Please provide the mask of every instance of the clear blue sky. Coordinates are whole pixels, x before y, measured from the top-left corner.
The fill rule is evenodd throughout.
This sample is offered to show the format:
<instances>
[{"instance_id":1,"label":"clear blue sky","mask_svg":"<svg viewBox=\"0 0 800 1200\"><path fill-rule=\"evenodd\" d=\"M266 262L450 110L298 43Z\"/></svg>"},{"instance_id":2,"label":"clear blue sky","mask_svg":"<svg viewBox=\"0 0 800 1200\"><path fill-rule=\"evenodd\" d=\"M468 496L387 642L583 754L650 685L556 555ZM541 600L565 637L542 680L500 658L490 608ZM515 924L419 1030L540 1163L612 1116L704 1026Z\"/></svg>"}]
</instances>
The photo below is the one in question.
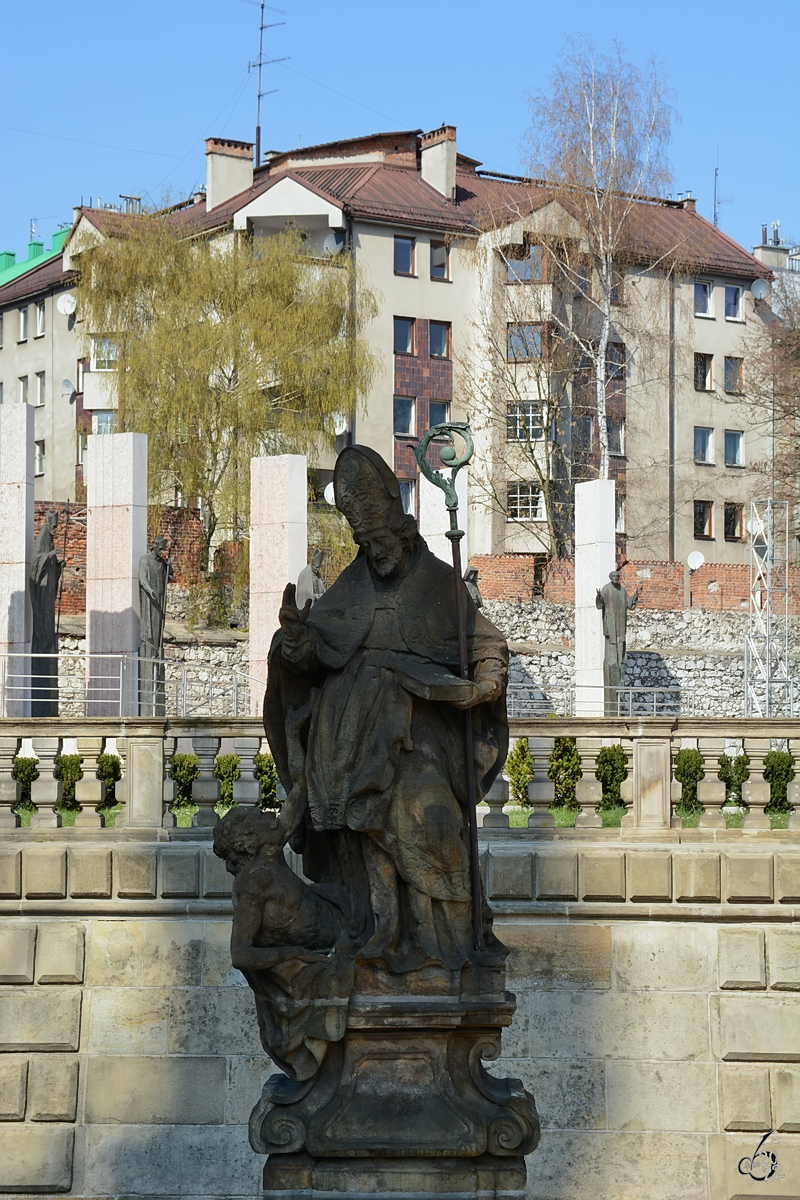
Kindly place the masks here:
<instances>
[{"instance_id":1,"label":"clear blue sky","mask_svg":"<svg viewBox=\"0 0 800 1200\"><path fill-rule=\"evenodd\" d=\"M339 6L314 0L278 0L266 19L286 24L266 32L265 58L290 57L265 69L263 88L278 88L262 105L262 148L284 149L379 131L456 124L460 149L497 171L522 171L521 145L528 118L525 94L545 84L566 34L587 34L603 49L617 36L633 61L643 65L653 53L664 63L681 121L675 128L672 150L676 192L691 189L704 216L711 217L714 166L719 149L721 196L733 198L720 209L720 227L746 246L759 239L761 223L779 219L784 236L800 242L800 170L796 148L799 91L792 50L800 40L800 3L780 0L764 9L741 1L675 0L671 5L577 0L561 5L408 0L402 7L357 0ZM246 67L257 55L258 8L253 0L84 0L79 6L36 0L29 5L3 5L2 186L0 190L0 250L25 251L31 216L49 246L49 235L82 199L116 201L120 192L181 199L204 179L203 138L212 135L253 140L256 77Z\"/></svg>"}]
</instances>

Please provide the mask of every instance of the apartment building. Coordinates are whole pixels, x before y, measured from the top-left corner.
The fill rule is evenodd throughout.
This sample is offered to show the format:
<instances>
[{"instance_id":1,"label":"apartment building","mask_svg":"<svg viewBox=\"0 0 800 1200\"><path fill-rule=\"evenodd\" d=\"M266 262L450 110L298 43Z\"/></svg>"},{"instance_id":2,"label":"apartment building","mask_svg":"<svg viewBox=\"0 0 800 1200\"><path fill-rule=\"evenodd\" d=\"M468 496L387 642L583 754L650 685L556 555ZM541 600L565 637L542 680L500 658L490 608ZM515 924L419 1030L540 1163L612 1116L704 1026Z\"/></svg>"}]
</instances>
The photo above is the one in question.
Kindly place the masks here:
<instances>
[{"instance_id":1,"label":"apartment building","mask_svg":"<svg viewBox=\"0 0 800 1200\"><path fill-rule=\"evenodd\" d=\"M592 284L590 272L579 288L558 280L544 249L564 227L564 212L544 185L482 171L480 162L458 152L454 126L429 131L398 131L268 155L254 171L251 144L212 138L206 143L207 189L164 216L180 231L265 237L290 225L301 230L321 261L340 253L350 253L380 304L369 338L382 367L362 408L350 415L348 437L375 446L399 474L408 511L420 511L419 478L412 447L430 425L469 417L476 430L477 458L470 477L469 542L472 553L553 552L547 505L569 506L572 483L597 471L597 415L577 362L561 375L559 420L548 419L541 386L554 380L548 355L555 315L562 329L578 319ZM755 471L770 448L748 409L747 361L763 320L751 289L771 271L703 219L688 200L644 200L636 206L632 240L618 266L606 385L610 472L617 482L619 546L636 559L680 559L700 547L711 561L745 562L748 555L745 507L764 477ZM50 365L25 358L26 340L6 337L0 360L5 399L36 401L36 371L74 384L74 396L44 390L36 440L43 443L36 498L73 499L80 489L80 449L83 431L114 429L114 343L98 337L84 362L75 317L58 310L58 296L69 293L75 262L85 246L115 230L118 212L78 209L62 255L0 287L0 306L6 330L46 305L42 350L51 353ZM543 488L541 464L557 457L549 485ZM18 381L27 374L32 390L24 398ZM513 399L505 384L511 370L516 384ZM581 230L569 234L580 253ZM569 520L561 548L569 550Z\"/></svg>"}]
</instances>

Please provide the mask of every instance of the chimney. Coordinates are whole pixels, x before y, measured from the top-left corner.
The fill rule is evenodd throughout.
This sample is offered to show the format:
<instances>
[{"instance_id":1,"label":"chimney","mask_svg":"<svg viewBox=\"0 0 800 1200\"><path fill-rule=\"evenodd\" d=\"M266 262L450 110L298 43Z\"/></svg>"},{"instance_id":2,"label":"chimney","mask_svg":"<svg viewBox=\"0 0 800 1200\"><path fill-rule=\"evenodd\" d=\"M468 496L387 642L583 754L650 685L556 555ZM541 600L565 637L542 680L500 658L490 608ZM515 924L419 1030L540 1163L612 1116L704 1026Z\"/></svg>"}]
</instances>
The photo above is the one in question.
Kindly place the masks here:
<instances>
[{"instance_id":1,"label":"chimney","mask_svg":"<svg viewBox=\"0 0 800 1200\"><path fill-rule=\"evenodd\" d=\"M435 130L421 135L421 174L423 179L448 200L454 199L456 182L456 126L443 125Z\"/></svg>"},{"instance_id":2,"label":"chimney","mask_svg":"<svg viewBox=\"0 0 800 1200\"><path fill-rule=\"evenodd\" d=\"M761 242L764 246L768 243L767 228L767 224L762 224L762 232Z\"/></svg>"},{"instance_id":3,"label":"chimney","mask_svg":"<svg viewBox=\"0 0 800 1200\"><path fill-rule=\"evenodd\" d=\"M696 212L696 205L697 203L696 198L691 198L687 192L687 197L682 202L683 209L692 212Z\"/></svg>"},{"instance_id":4,"label":"chimney","mask_svg":"<svg viewBox=\"0 0 800 1200\"><path fill-rule=\"evenodd\" d=\"M232 197L251 187L253 182L253 144L249 143L217 138L207 138L205 152L207 157L206 180L207 211L220 206Z\"/></svg>"}]
</instances>

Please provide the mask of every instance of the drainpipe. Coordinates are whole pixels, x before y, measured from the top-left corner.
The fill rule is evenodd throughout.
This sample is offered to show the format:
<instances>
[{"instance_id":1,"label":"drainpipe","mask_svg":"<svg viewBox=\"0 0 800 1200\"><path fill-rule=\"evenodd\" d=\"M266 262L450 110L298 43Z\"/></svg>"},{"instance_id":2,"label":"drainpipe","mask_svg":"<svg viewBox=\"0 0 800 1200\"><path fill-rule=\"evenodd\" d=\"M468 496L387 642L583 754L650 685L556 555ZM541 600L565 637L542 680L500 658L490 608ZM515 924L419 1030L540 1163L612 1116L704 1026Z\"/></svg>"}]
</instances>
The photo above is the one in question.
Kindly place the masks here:
<instances>
[{"instance_id":1,"label":"drainpipe","mask_svg":"<svg viewBox=\"0 0 800 1200\"><path fill-rule=\"evenodd\" d=\"M668 374L668 552L669 561L675 561L675 494L676 490L675 471L675 320L676 290L674 269L670 275L669 302L669 351Z\"/></svg>"},{"instance_id":2,"label":"drainpipe","mask_svg":"<svg viewBox=\"0 0 800 1200\"><path fill-rule=\"evenodd\" d=\"M356 250L354 236L354 225L352 213L347 207L345 211L346 223L346 237L347 247L350 257L349 308L348 316L349 322L349 331L351 342L351 357L354 366L355 354L356 308L357 297L356 292ZM356 432L356 396L354 390L350 415L349 434L349 444L353 445L357 443Z\"/></svg>"}]
</instances>

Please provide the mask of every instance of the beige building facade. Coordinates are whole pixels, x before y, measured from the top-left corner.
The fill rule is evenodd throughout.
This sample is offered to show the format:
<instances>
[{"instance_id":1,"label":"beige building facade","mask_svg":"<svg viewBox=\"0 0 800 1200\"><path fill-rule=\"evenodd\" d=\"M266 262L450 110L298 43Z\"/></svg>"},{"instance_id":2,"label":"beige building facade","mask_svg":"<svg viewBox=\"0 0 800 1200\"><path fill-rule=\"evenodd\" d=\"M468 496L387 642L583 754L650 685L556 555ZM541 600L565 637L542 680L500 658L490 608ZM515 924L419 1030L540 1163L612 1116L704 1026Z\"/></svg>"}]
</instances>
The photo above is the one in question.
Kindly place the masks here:
<instances>
[{"instance_id":1,"label":"beige building facade","mask_svg":"<svg viewBox=\"0 0 800 1200\"><path fill-rule=\"evenodd\" d=\"M547 261L555 238L565 236L580 251L582 231L545 187L480 170L480 163L458 152L454 126L435 130L387 133L267 156L254 171L250 144L221 139L207 140L207 189L165 216L177 229L228 237L240 230L262 238L290 226L301 231L321 262L349 253L360 281L377 299L377 314L367 333L379 366L370 392L346 419L345 437L372 445L396 468L408 509L419 514L419 476L412 449L429 426L448 419L472 421L477 452L469 480L469 533L471 553L571 553L572 486L597 474L598 418L580 385L585 371L565 330L578 327L587 304L578 287L564 287ZM710 561L745 563L750 555L746 524L750 499L762 494L772 446L763 421L754 420L747 372L769 310L751 289L769 279L769 268L697 215L694 200L641 202L633 215L646 236L623 255L612 319L607 399L611 474L616 481L618 549L632 559L682 560L699 548ZM115 230L121 216L113 211L80 209L61 258L0 288L0 304L7 332L27 309L31 325L44 304L44 334L5 339L0 359L5 401L20 399L20 379L28 378L27 402L37 404L37 499L74 499L82 494L81 448L87 432L114 428L113 345L99 337L86 352L78 317L57 311L83 248ZM555 362L553 330L561 330L562 361ZM328 478L332 462L319 462L321 482Z\"/></svg>"}]
</instances>

